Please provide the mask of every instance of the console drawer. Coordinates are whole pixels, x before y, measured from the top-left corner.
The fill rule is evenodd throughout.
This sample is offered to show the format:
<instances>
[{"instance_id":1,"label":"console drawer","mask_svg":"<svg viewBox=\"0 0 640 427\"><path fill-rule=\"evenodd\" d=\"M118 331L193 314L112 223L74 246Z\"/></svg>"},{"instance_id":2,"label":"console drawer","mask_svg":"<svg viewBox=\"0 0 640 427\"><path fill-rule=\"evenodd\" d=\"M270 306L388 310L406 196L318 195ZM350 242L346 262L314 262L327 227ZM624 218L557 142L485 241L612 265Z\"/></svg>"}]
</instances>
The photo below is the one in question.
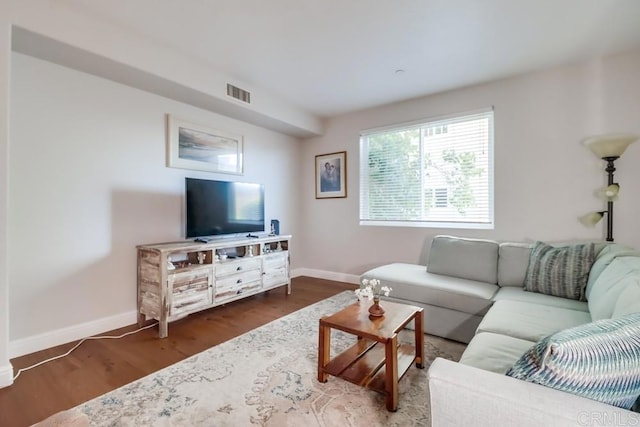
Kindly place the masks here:
<instances>
[{"instance_id":1,"label":"console drawer","mask_svg":"<svg viewBox=\"0 0 640 427\"><path fill-rule=\"evenodd\" d=\"M220 303L232 298L236 296L247 292L260 290L262 287L262 282L259 280L249 282L244 282L237 284L233 286L222 288L216 288L215 301L216 303Z\"/></svg>"},{"instance_id":2,"label":"console drawer","mask_svg":"<svg viewBox=\"0 0 640 427\"><path fill-rule=\"evenodd\" d=\"M216 278L218 278L238 273L261 269L261 262L260 258L247 258L245 259L227 261L216 264L215 270L215 274Z\"/></svg>"},{"instance_id":3,"label":"console drawer","mask_svg":"<svg viewBox=\"0 0 640 427\"><path fill-rule=\"evenodd\" d=\"M220 279L216 279L215 286L216 284L216 292L221 289L228 288L238 287L244 284L255 281L259 281L261 277L261 272L258 268L258 270L253 270L231 275Z\"/></svg>"}]
</instances>

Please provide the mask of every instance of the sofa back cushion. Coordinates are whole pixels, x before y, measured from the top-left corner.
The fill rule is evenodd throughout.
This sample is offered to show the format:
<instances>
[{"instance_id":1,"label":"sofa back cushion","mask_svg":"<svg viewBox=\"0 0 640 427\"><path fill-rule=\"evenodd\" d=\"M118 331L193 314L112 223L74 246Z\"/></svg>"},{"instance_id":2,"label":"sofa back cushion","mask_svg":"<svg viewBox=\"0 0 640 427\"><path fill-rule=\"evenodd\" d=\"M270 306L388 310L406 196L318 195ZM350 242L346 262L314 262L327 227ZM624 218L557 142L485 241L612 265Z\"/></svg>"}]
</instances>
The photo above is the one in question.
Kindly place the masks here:
<instances>
[{"instance_id":1,"label":"sofa back cushion","mask_svg":"<svg viewBox=\"0 0 640 427\"><path fill-rule=\"evenodd\" d=\"M616 243L612 243L606 245L597 255L590 272L586 290L586 296L588 300L592 290L599 276L609 265L613 260L619 256L626 256L631 255L640 256L640 252L635 251L628 247Z\"/></svg>"},{"instance_id":2,"label":"sofa back cushion","mask_svg":"<svg viewBox=\"0 0 640 427\"><path fill-rule=\"evenodd\" d=\"M504 242L499 244L498 271L498 284L502 287L506 286L519 287L523 287L526 273L533 244L529 243L522 243Z\"/></svg>"},{"instance_id":3,"label":"sofa back cushion","mask_svg":"<svg viewBox=\"0 0 640 427\"><path fill-rule=\"evenodd\" d=\"M523 287L528 266L530 254L535 243L513 242L504 242L500 243L498 265L498 284L502 287L508 286L517 287ZM591 243L587 242L567 241L569 242L554 242L549 244L556 247L572 245L582 243ZM602 249L612 245L599 241L594 242L595 253L599 254Z\"/></svg>"},{"instance_id":4,"label":"sofa back cushion","mask_svg":"<svg viewBox=\"0 0 640 427\"><path fill-rule=\"evenodd\" d=\"M636 313L640 312L640 275L636 274L628 280L627 284L624 289L620 294L613 308L613 311L611 317L615 319L632 313Z\"/></svg>"},{"instance_id":5,"label":"sofa back cushion","mask_svg":"<svg viewBox=\"0 0 640 427\"><path fill-rule=\"evenodd\" d=\"M587 296L590 314L594 320L605 319L631 312L640 312L640 298L637 298L640 278L640 256L618 254L598 276L592 285Z\"/></svg>"},{"instance_id":6,"label":"sofa back cushion","mask_svg":"<svg viewBox=\"0 0 640 427\"><path fill-rule=\"evenodd\" d=\"M463 238L450 236L435 236L432 242L427 267L429 273L439 274L494 284L497 283L498 252L499 248L498 242L490 240Z\"/></svg>"}]
</instances>

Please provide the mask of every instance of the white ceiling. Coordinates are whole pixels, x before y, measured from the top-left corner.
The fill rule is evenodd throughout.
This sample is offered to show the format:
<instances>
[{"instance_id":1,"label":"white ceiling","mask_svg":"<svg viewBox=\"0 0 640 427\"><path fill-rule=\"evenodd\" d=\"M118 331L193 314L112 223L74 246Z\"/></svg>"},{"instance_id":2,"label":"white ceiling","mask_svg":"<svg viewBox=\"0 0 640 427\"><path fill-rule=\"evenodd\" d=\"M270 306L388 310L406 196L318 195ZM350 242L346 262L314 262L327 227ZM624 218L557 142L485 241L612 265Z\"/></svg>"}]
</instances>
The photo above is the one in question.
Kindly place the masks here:
<instances>
[{"instance_id":1,"label":"white ceiling","mask_svg":"<svg viewBox=\"0 0 640 427\"><path fill-rule=\"evenodd\" d=\"M113 0L98 2L94 0L64 0L65 5L95 20L100 20L159 45L181 51L192 59L208 65L213 72L224 73L246 83L250 88L262 88L312 114L326 117L563 64L571 63L606 54L640 47L640 0L267 0Z\"/></svg>"}]
</instances>

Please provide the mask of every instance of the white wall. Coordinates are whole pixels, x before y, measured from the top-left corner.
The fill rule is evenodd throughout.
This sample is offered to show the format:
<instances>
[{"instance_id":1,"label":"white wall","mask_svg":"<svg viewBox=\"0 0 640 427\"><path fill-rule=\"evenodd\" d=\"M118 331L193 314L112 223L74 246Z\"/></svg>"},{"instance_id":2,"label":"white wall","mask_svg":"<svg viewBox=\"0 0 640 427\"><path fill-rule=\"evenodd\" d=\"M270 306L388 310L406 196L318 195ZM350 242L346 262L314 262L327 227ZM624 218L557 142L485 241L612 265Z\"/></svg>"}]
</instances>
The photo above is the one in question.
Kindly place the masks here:
<instances>
[{"instance_id":1,"label":"white wall","mask_svg":"<svg viewBox=\"0 0 640 427\"><path fill-rule=\"evenodd\" d=\"M0 3L0 388L13 383L13 370L9 360L8 349L9 327L9 287L7 265L7 233L8 227L7 220L8 202L7 197L9 169L9 161L8 157L9 149L9 101L10 79L10 61L11 27L7 18L6 7L5 3Z\"/></svg>"},{"instance_id":2,"label":"white wall","mask_svg":"<svg viewBox=\"0 0 640 427\"><path fill-rule=\"evenodd\" d=\"M76 2L64 2L48 0L22 0L9 2L5 16L18 30L14 32L15 45L23 53L60 63L75 69L88 70L116 81L124 80L133 86L141 85L149 91L182 100L186 98L201 105L212 106L212 111L279 130L304 135L320 134L322 130L319 119L269 92L227 75L220 71L213 71L207 63L156 41L132 29L128 29L99 14L94 13ZM253 92L251 105L230 100L226 94L226 83L234 84Z\"/></svg>"},{"instance_id":3,"label":"white wall","mask_svg":"<svg viewBox=\"0 0 640 427\"><path fill-rule=\"evenodd\" d=\"M266 219L280 218L282 233L299 234L297 216L299 143L297 139L21 54L12 54L11 133L9 204L9 302L10 352L18 355L42 345L43 335L107 318L119 326L135 322L136 296L136 244L181 240L183 236L183 208L184 176L265 183ZM239 176L207 173L165 167L165 113L170 113L213 127L243 134L245 138L245 175ZM298 264L295 252L292 256L293 268Z\"/></svg>"},{"instance_id":4,"label":"white wall","mask_svg":"<svg viewBox=\"0 0 640 427\"><path fill-rule=\"evenodd\" d=\"M418 262L428 251L422 252L422 245L438 233L491 238L501 240L546 240L553 241L604 237L601 226L586 230L575 218L590 211L603 209L604 203L594 197L593 191L605 183L604 163L581 145L581 140L590 135L613 132L640 132L640 50L580 64L536 73L345 115L328 121L324 135L304 141L302 156L307 172L303 175L302 216L305 221L301 238L306 242L299 264L310 269L350 275L359 274L374 266L390 262ZM495 109L495 230L477 230L379 227L358 226L359 180L359 130L477 109L493 105ZM614 236L616 241L640 248L640 228L635 224L640 216L640 198L637 184L640 180L640 143L631 146L622 158L616 162L616 178L622 187L620 201L615 204ZM315 200L314 195L314 155L342 150L348 151L348 198Z\"/></svg>"},{"instance_id":5,"label":"white wall","mask_svg":"<svg viewBox=\"0 0 640 427\"><path fill-rule=\"evenodd\" d=\"M6 215L21 218L16 209L9 212L10 194L16 193L15 187L9 188L9 167L3 167L10 163L15 176L25 173L14 168L10 154L17 142L10 133L9 86L13 35L17 46L32 51L39 57L49 57L72 67L87 69L115 80L148 86L151 92L165 94L173 99L193 99L193 104L246 122L237 122L174 102L166 105L192 115L190 118L215 119L239 125L261 142L253 158L246 159L269 173L264 175L268 195L271 188L283 188L267 201L267 215L281 218L284 232L297 233L293 206L300 189L298 180L290 179L299 163L290 161L292 139L248 125L263 123L270 128L318 135L322 125L317 118L260 89L220 73L212 73L207 65L112 24L102 17L85 14L83 9L66 3L47 0L0 2L0 387L11 383L12 371L7 354L16 355L48 346L45 344L53 335L49 332L59 325L72 325L57 331L55 340L70 340L94 330L106 331L130 318L131 300L118 293L110 295L106 307L96 303L91 292L78 277L90 277L92 272L101 274L124 260L108 255L109 248L129 247L125 242L152 236L140 234L123 214L133 202L133 211L145 210L145 203L154 203L162 209L180 188L165 176L158 180L137 181L133 188L128 185L138 177L128 171L115 177L111 171L96 183L84 181L88 185L96 184L100 197L78 184L71 185L72 195L64 192L66 185L55 187L62 204L77 196L87 200L83 213L98 213L98 220L107 220L110 211L113 219L121 222L114 228L110 226L95 229L86 237L98 238L97 248L86 253L72 249L68 266L62 263L58 251L69 250L64 243L63 248L49 248L50 260L37 268L53 268L46 283L10 284L10 280L23 280L8 272L27 264L29 269L35 269L27 258L34 258L33 248L28 254L13 253L14 249L25 251L25 247L14 241L11 245L7 235L22 237L26 231L34 243L41 239L58 243L58 239L69 234L59 229L54 219L42 219L54 225L50 236L35 236L32 230L15 230ZM115 162L123 169L131 163L115 152L127 144L121 140L129 137L105 124L124 125L149 146L150 129L163 121L147 109L130 112L132 120L117 119L102 105L93 104L107 114L93 130L81 123L73 131L77 137L97 142L99 150L95 149L90 154L104 162L95 164L98 174L108 162ZM229 100L225 94L226 81L246 88L254 92L254 101L250 107ZM61 184L61 176L75 178L88 167L67 164L70 158L53 152L54 160L62 157L64 161L57 164L60 176L56 174L51 182ZM59 216L60 227L72 227L78 233L92 228L82 219L71 220L57 207L51 208ZM166 225L177 213L170 208L159 216L147 217L143 220L148 228ZM34 303L34 309L44 305L44 298L53 297L46 313L55 311L56 315L47 317L29 307L11 306L11 302ZM87 293L92 295L91 304L78 300L79 311L63 290L68 286L79 291L77 298ZM142 201L137 192L157 191L157 196ZM59 133L65 136L60 147L64 151L68 130L57 124ZM44 146L57 143L49 134L38 142ZM41 219L50 207L27 212ZM43 117L54 117L61 107L57 103ZM100 325L92 321L104 312L110 315ZM79 145L84 155L91 145L82 145L71 139L69 145ZM167 100L148 102L160 111ZM22 160L30 168L44 160ZM75 118L62 108L63 122ZM164 172L168 176L183 177L179 171ZM28 280L39 280L38 274L28 273ZM21 338L23 334L43 332L30 338ZM21 209L29 205L28 200L20 200ZM127 105L130 91L122 103L123 111ZM125 285L118 282L114 286L121 291ZM79 118L87 113L79 107ZM164 236L153 233L153 241ZM77 236L70 238L74 242L83 240ZM87 264L81 264L77 257L83 257ZM156 158L144 155L146 162ZM53 292L50 285L55 284L59 288ZM270 161L268 169L261 161ZM48 167L42 173L52 175ZM113 240L108 244L104 241L109 236ZM25 187L35 183L25 180ZM39 296L38 290L49 289ZM175 229L165 235L174 236ZM114 146L99 144L107 141ZM127 299L127 307L120 306ZM91 98L99 104L100 98ZM105 283L102 277L96 283Z\"/></svg>"}]
</instances>

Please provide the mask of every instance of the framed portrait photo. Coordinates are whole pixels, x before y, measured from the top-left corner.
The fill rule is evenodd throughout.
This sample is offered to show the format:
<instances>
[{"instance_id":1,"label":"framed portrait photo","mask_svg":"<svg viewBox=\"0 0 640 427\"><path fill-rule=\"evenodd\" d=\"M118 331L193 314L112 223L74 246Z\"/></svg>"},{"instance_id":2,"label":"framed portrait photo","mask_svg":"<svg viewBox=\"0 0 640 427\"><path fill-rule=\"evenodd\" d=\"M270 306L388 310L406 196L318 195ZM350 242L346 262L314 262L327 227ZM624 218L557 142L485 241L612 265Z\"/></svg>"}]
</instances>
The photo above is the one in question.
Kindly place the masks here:
<instances>
[{"instance_id":1,"label":"framed portrait photo","mask_svg":"<svg viewBox=\"0 0 640 427\"><path fill-rule=\"evenodd\" d=\"M347 174L346 159L347 155L346 151L332 153L315 156L315 171L316 199L331 198L347 198Z\"/></svg>"},{"instance_id":2,"label":"framed portrait photo","mask_svg":"<svg viewBox=\"0 0 640 427\"><path fill-rule=\"evenodd\" d=\"M167 166L177 168L223 173L241 175L243 174L243 136L183 120L167 114Z\"/></svg>"}]
</instances>

